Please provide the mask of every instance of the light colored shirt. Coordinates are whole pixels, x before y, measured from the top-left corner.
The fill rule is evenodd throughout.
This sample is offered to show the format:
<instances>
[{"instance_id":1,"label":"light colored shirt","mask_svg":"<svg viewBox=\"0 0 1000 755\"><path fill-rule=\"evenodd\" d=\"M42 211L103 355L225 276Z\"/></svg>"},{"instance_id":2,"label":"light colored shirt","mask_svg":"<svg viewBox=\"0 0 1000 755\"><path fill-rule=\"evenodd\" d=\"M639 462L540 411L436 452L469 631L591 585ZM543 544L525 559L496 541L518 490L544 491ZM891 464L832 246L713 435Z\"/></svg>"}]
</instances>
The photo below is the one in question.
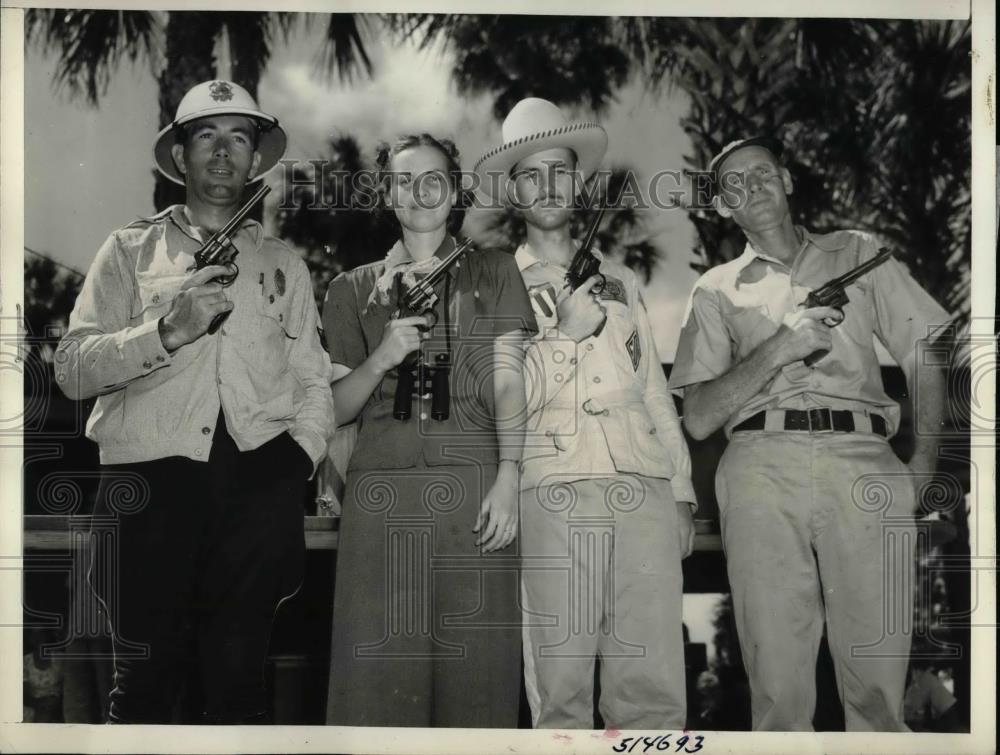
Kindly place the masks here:
<instances>
[{"instance_id":1,"label":"light colored shirt","mask_svg":"<svg viewBox=\"0 0 1000 755\"><path fill-rule=\"evenodd\" d=\"M564 285L566 268L539 260L527 244L520 246L514 256L526 284L539 327L539 334L529 345L526 356L525 377L529 415L522 476L522 490L550 484L630 473L669 480L675 499L695 504L689 452L654 343L648 319L633 271L601 256L600 272L607 278L601 297L608 318L601 333L576 343L558 330L557 304L571 293Z\"/></svg>"},{"instance_id":2,"label":"light colored shirt","mask_svg":"<svg viewBox=\"0 0 1000 755\"><path fill-rule=\"evenodd\" d=\"M87 425L87 436L99 444L102 464L132 463L178 455L207 462L221 405L228 431L241 451L251 450L287 430L316 463L324 456L334 425L330 364L320 342L317 311L306 264L280 241L265 235L259 223L247 220L233 236L240 274L224 293L235 305L222 327L168 354L157 329L189 273L203 239L187 220L183 206L176 205L153 217L138 221L112 233L96 255L70 318L69 328L58 347L55 358L57 383L71 399L98 397Z\"/></svg>"},{"instance_id":3,"label":"light colored shirt","mask_svg":"<svg viewBox=\"0 0 1000 755\"><path fill-rule=\"evenodd\" d=\"M877 255L879 246L871 235L854 230L815 235L797 226L801 247L791 266L755 250L749 242L741 257L707 271L696 283L691 295L669 383L675 389L719 378L777 332L785 316L795 311L810 292ZM950 319L948 313L914 281L902 263L892 258L848 287L844 321L832 330L833 348L810 369L801 360L783 367L774 379L732 416L724 428L728 437L733 427L762 410L781 409L806 410L819 407L881 414L887 421L891 436L899 428L900 406L885 393L873 336L877 336L905 373L912 391L917 342L930 336Z\"/></svg>"}]
</instances>

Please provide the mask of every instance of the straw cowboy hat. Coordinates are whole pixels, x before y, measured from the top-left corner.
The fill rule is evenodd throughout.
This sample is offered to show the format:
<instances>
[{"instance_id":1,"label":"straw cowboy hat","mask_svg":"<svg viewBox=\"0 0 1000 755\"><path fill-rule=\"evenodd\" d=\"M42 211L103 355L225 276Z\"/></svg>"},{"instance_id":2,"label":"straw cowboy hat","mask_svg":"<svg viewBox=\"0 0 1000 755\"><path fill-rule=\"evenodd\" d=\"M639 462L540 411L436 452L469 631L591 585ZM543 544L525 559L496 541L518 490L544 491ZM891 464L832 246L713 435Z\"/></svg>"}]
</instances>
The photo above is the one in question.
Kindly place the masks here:
<instances>
[{"instance_id":1,"label":"straw cowboy hat","mask_svg":"<svg viewBox=\"0 0 1000 755\"><path fill-rule=\"evenodd\" d=\"M496 182L490 176L498 174L508 177L513 167L522 159L537 152L557 147L564 147L573 150L577 158L577 166L585 181L596 171L606 151L608 139L605 129L595 122L570 123L560 109L550 101L538 98L528 98L516 103L502 124L502 144L486 153L476 164L474 169L479 178L481 191L489 197Z\"/></svg>"},{"instance_id":2,"label":"straw cowboy hat","mask_svg":"<svg viewBox=\"0 0 1000 755\"><path fill-rule=\"evenodd\" d=\"M177 127L203 117L222 115L241 115L249 117L258 122L260 134L257 151L262 156L257 174L253 180L258 180L262 175L275 166L284 153L287 141L285 133L274 116L262 112L253 98L244 88L230 81L213 80L200 83L191 88L180 101L173 121L158 133L154 146L154 158L157 169L173 182L184 185L184 177L178 170L171 153L172 148L176 143Z\"/></svg>"}]
</instances>

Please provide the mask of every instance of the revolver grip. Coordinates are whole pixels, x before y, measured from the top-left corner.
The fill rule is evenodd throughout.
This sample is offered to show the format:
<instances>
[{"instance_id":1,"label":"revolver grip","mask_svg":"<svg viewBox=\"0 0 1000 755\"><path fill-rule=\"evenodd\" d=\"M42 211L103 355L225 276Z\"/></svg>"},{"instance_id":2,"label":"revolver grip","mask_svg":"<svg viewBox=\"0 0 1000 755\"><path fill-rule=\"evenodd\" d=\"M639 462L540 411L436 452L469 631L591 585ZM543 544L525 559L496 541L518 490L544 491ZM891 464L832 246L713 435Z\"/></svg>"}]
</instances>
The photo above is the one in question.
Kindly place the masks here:
<instances>
[{"instance_id":1,"label":"revolver grip","mask_svg":"<svg viewBox=\"0 0 1000 755\"><path fill-rule=\"evenodd\" d=\"M218 314L214 317L208 329L208 334L214 335L231 313L232 309Z\"/></svg>"}]
</instances>

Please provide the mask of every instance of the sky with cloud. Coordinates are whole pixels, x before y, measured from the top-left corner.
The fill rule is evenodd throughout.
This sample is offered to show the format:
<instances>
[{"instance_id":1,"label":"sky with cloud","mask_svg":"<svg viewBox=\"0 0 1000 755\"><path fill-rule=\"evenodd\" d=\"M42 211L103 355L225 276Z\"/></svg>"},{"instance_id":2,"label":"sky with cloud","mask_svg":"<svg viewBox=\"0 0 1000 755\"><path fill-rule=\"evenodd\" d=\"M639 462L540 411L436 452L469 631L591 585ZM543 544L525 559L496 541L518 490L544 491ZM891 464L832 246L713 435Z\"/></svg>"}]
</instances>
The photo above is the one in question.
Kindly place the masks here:
<instances>
[{"instance_id":1,"label":"sky with cloud","mask_svg":"<svg viewBox=\"0 0 1000 755\"><path fill-rule=\"evenodd\" d=\"M125 66L114 75L98 109L89 108L52 89L55 60L29 48L25 68L25 245L84 272L107 233L136 217L153 213L151 146L157 130L157 94L154 74L146 65ZM258 91L261 108L276 115L289 133L288 159L308 159L321 156L329 137L340 132L355 136L368 157L376 143L406 132L425 131L454 138L462 154L464 167L469 170L479 156L500 141L500 123L493 118L491 97L460 98L450 80L452 57L441 46L419 51L415 45L388 46L375 37L367 40L376 75L345 82L316 74L321 23L310 28L301 23L287 42L279 42ZM636 80L625 86L608 112L597 118L609 131L610 142L605 164L633 166L641 183L659 169L681 169L689 143L679 124L687 106L682 93L652 93ZM652 209L642 214L662 259L645 294L662 360L671 362L688 292L697 276L688 266L693 257L694 230L683 211ZM580 110L572 115L592 121L595 114Z\"/></svg>"}]
</instances>

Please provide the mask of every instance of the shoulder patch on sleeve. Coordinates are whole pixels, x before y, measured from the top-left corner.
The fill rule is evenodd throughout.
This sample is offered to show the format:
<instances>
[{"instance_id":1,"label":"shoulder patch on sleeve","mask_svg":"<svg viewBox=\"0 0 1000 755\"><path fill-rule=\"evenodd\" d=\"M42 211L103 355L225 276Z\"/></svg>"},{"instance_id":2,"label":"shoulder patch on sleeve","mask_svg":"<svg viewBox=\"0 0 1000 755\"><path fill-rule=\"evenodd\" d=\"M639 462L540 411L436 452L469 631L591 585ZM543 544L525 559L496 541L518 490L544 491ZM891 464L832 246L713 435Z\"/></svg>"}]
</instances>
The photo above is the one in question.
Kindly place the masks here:
<instances>
[{"instance_id":1,"label":"shoulder patch on sleeve","mask_svg":"<svg viewBox=\"0 0 1000 755\"><path fill-rule=\"evenodd\" d=\"M637 372L641 361L642 355L641 345L637 329L633 329L632 333L626 341L625 345L630 357L634 372Z\"/></svg>"},{"instance_id":2,"label":"shoulder patch on sleeve","mask_svg":"<svg viewBox=\"0 0 1000 755\"><path fill-rule=\"evenodd\" d=\"M599 295L602 300L607 301L616 301L628 306L628 299L624 282L620 279L610 275L605 275L605 283Z\"/></svg>"}]
</instances>

